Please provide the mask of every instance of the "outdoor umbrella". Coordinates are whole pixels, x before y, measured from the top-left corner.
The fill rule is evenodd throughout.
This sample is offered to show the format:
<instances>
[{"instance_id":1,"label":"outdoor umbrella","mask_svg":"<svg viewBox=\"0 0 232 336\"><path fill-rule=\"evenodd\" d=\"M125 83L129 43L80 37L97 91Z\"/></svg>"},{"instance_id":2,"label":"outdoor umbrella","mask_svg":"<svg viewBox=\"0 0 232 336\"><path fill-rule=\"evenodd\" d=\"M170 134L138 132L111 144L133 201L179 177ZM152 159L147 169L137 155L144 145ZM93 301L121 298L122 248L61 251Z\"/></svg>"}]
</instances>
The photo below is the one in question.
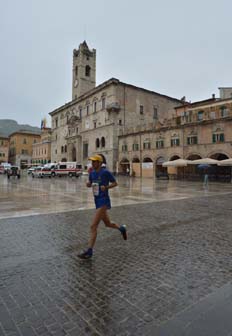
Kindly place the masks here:
<instances>
[{"instance_id":1,"label":"outdoor umbrella","mask_svg":"<svg viewBox=\"0 0 232 336\"><path fill-rule=\"evenodd\" d=\"M220 166L232 166L232 158L228 158L230 159L227 159L219 161L218 162L217 164Z\"/></svg>"},{"instance_id":2,"label":"outdoor umbrella","mask_svg":"<svg viewBox=\"0 0 232 336\"><path fill-rule=\"evenodd\" d=\"M209 164L199 164L197 167L197 168L202 169L207 169L211 167Z\"/></svg>"},{"instance_id":3,"label":"outdoor umbrella","mask_svg":"<svg viewBox=\"0 0 232 336\"><path fill-rule=\"evenodd\" d=\"M227 159L223 160L222 160L218 162L218 165L221 166L230 166L231 168L231 184L232 182L232 158Z\"/></svg>"},{"instance_id":4,"label":"outdoor umbrella","mask_svg":"<svg viewBox=\"0 0 232 336\"><path fill-rule=\"evenodd\" d=\"M188 164L198 165L203 164L213 165L218 164L219 161L214 159L208 158L203 158L201 159L193 160L188 162Z\"/></svg>"},{"instance_id":5,"label":"outdoor umbrella","mask_svg":"<svg viewBox=\"0 0 232 336\"><path fill-rule=\"evenodd\" d=\"M187 166L187 165L189 162L189 160L181 159L177 159L172 161L167 161L162 164L163 167L183 167Z\"/></svg>"}]
</instances>

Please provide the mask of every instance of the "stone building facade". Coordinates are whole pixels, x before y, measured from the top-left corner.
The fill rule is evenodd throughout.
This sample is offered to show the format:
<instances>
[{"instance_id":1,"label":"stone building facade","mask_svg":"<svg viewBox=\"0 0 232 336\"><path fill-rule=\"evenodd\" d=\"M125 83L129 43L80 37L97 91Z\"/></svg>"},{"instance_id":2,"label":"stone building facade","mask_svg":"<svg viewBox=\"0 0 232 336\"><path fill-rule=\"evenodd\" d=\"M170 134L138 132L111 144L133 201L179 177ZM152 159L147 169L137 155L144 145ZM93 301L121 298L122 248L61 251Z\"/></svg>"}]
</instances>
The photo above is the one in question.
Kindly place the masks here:
<instances>
[{"instance_id":1,"label":"stone building facade","mask_svg":"<svg viewBox=\"0 0 232 336\"><path fill-rule=\"evenodd\" d=\"M73 53L73 77L72 94L73 100L50 113L52 120L52 133L51 160L56 162L63 161L76 161L85 166L88 161L88 156L97 153L103 154L106 158L109 169L113 171L118 171L120 167L118 163L119 136L123 135L130 128L136 129L137 128L147 130L152 129L159 121L162 122L175 115L175 107L183 104L180 100L128 84L124 83L117 79L112 78L95 87L96 63L96 50L90 50L84 41Z\"/></svg>"},{"instance_id":2,"label":"stone building facade","mask_svg":"<svg viewBox=\"0 0 232 336\"><path fill-rule=\"evenodd\" d=\"M31 164L32 158L32 147L34 143L40 142L40 138L41 138L40 134L34 133L27 131L22 131L17 131L9 135L10 142L9 149L9 161L11 164L20 166L21 168L25 168L29 165Z\"/></svg>"},{"instance_id":3,"label":"stone building facade","mask_svg":"<svg viewBox=\"0 0 232 336\"><path fill-rule=\"evenodd\" d=\"M4 162L8 162L9 152L9 138L4 136L0 136L0 164Z\"/></svg>"},{"instance_id":4,"label":"stone building facade","mask_svg":"<svg viewBox=\"0 0 232 336\"><path fill-rule=\"evenodd\" d=\"M51 128L45 127L44 126L41 130L41 136L40 141L37 142L32 144L32 164L43 164L50 163L51 161Z\"/></svg>"},{"instance_id":5,"label":"stone building facade","mask_svg":"<svg viewBox=\"0 0 232 336\"><path fill-rule=\"evenodd\" d=\"M126 130L124 134L119 137L119 163L122 167L129 166L132 171L138 176L157 176L165 170L162 166L163 162L180 158L192 160L207 157L222 160L232 157L232 97L228 98L224 98L231 89L227 88L225 93L220 87L220 98L213 97L207 100L194 103L187 103L174 109L176 113L162 122L159 120L154 127L146 130L141 127L135 130L130 128ZM176 173L175 168L169 168L169 172ZM189 172L193 171L193 167L189 167Z\"/></svg>"}]
</instances>

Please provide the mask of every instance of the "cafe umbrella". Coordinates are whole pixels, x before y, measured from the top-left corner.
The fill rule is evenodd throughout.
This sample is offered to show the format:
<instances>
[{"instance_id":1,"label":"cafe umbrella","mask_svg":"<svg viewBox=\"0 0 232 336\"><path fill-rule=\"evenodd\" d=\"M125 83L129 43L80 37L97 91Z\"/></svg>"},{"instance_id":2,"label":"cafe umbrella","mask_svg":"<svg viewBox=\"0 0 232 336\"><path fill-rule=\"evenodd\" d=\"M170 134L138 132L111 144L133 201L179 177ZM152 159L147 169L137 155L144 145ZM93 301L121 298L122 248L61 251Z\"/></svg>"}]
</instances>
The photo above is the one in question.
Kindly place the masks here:
<instances>
[{"instance_id":1,"label":"cafe umbrella","mask_svg":"<svg viewBox=\"0 0 232 336\"><path fill-rule=\"evenodd\" d=\"M183 167L187 166L190 161L189 160L181 159L175 159L177 160L167 161L162 164L163 167Z\"/></svg>"},{"instance_id":2,"label":"cafe umbrella","mask_svg":"<svg viewBox=\"0 0 232 336\"><path fill-rule=\"evenodd\" d=\"M178 159L164 162L162 165L164 167L176 167L177 169L180 168L184 168L180 170L182 170L183 178L185 173L185 168L188 164L189 160L181 159L180 158Z\"/></svg>"},{"instance_id":3,"label":"cafe umbrella","mask_svg":"<svg viewBox=\"0 0 232 336\"><path fill-rule=\"evenodd\" d=\"M204 164L209 165L214 165L218 164L219 161L214 159L208 158L201 158L203 159L200 159L189 161L189 163L187 164L198 165Z\"/></svg>"},{"instance_id":4,"label":"cafe umbrella","mask_svg":"<svg viewBox=\"0 0 232 336\"><path fill-rule=\"evenodd\" d=\"M230 165L231 169L231 184L232 182L232 158L228 158L230 159L226 159L224 160L218 161L217 165L220 166L225 166L229 167Z\"/></svg>"},{"instance_id":5,"label":"cafe umbrella","mask_svg":"<svg viewBox=\"0 0 232 336\"><path fill-rule=\"evenodd\" d=\"M195 160L189 162L189 164L196 165L198 169L203 169L204 173L204 183L205 185L208 184L208 175L209 169L210 169L212 165L216 165L219 161L214 159L208 158L204 158Z\"/></svg>"}]
</instances>

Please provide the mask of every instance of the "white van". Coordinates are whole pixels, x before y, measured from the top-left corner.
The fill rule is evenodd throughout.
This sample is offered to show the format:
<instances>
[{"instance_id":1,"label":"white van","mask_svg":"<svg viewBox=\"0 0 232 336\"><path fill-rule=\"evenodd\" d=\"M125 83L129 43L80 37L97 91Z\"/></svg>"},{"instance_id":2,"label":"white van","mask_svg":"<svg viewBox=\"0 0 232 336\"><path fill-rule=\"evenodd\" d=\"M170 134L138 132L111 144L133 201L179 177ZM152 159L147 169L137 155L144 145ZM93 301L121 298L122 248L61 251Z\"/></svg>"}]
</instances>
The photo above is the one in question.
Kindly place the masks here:
<instances>
[{"instance_id":1,"label":"white van","mask_svg":"<svg viewBox=\"0 0 232 336\"><path fill-rule=\"evenodd\" d=\"M79 177L82 173L82 165L77 163L78 162L58 162L52 171L51 175L54 176L59 176L59 177L63 176L67 176L72 177L72 176Z\"/></svg>"},{"instance_id":2,"label":"white van","mask_svg":"<svg viewBox=\"0 0 232 336\"><path fill-rule=\"evenodd\" d=\"M8 169L12 168L11 167L11 164L9 163L4 162L0 164L0 174L3 173L1 174L6 174Z\"/></svg>"}]
</instances>

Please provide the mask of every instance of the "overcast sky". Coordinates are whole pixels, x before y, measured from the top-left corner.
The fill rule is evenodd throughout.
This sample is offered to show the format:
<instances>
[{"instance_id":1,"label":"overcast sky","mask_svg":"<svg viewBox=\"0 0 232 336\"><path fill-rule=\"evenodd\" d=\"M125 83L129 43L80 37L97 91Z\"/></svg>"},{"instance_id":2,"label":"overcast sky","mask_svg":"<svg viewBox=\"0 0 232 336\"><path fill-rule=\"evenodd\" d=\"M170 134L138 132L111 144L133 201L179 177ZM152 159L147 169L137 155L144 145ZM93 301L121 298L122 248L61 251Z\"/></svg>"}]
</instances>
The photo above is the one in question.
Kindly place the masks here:
<instances>
[{"instance_id":1,"label":"overcast sky","mask_svg":"<svg viewBox=\"0 0 232 336\"><path fill-rule=\"evenodd\" d=\"M128 83L177 98L186 96L187 100L194 101L209 98L214 92L218 97L218 87L232 86L232 40L232 0L142 0L34 0L0 0L0 119L13 119L20 123L39 126L42 118L46 116L50 124L49 112L71 100L72 70L72 56L73 50L85 39L90 47L97 49L97 85L112 77Z\"/></svg>"}]
</instances>

